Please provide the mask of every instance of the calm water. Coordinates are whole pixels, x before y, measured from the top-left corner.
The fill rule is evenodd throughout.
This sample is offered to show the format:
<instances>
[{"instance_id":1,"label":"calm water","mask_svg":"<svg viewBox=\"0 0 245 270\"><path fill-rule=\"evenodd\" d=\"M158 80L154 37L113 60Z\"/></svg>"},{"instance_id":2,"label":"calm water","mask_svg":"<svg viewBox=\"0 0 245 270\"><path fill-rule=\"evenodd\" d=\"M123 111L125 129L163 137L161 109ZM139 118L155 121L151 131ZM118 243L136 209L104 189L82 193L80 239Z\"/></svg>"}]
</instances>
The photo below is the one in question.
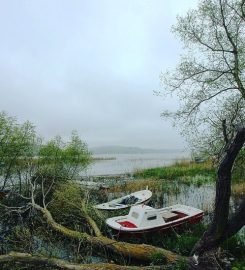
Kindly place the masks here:
<instances>
[{"instance_id":1,"label":"calm water","mask_svg":"<svg viewBox=\"0 0 245 270\"><path fill-rule=\"evenodd\" d=\"M92 163L86 171L80 175L86 175L90 176L97 175L105 175L118 174L131 173L139 169L151 168L156 167L169 165L175 162L176 160L189 159L190 155L186 152L180 151L182 152L164 153L158 153L136 154L106 154L94 155L95 158L115 158L110 160L99 160Z\"/></svg>"},{"instance_id":2,"label":"calm water","mask_svg":"<svg viewBox=\"0 0 245 270\"><path fill-rule=\"evenodd\" d=\"M192 206L201 209L207 213L211 212L213 210L215 197L215 189L214 184L210 185L204 185L199 187L192 185L188 185L177 183L173 183L173 191L169 192L165 192L163 187L162 191L153 192L153 194L149 205L155 208L159 208L166 207L170 205L179 204L183 204ZM108 197L104 201L109 201L116 198L129 194L131 192L122 192L118 193L108 193ZM235 203L232 199L232 205ZM177 184L177 189L175 188Z\"/></svg>"}]
</instances>

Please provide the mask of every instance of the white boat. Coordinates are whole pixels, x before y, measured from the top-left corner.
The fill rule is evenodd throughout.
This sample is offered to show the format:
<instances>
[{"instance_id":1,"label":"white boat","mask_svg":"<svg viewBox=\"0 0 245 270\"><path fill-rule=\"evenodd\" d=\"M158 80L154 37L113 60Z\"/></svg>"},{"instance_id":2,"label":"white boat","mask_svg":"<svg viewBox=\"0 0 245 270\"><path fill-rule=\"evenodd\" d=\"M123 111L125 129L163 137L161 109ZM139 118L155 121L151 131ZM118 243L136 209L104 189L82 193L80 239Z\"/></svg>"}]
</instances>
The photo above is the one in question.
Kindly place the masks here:
<instances>
[{"instance_id":1,"label":"white boat","mask_svg":"<svg viewBox=\"0 0 245 270\"><path fill-rule=\"evenodd\" d=\"M120 198L112 200L112 201L105 203L100 204L95 206L95 208L102 210L116 210L128 208L132 206L140 204L149 202L150 199L152 195L152 193L150 190L146 189L147 190L143 190L135 192Z\"/></svg>"},{"instance_id":2,"label":"white boat","mask_svg":"<svg viewBox=\"0 0 245 270\"><path fill-rule=\"evenodd\" d=\"M124 216L119 216L106 219L106 224L115 231L119 234L139 234L146 233L154 231L164 231L173 228L178 227L185 223L196 223L200 221L203 217L203 211L199 209L189 206L178 204L172 206L159 209L156 209L146 205L142 205L132 206L128 215Z\"/></svg>"}]
</instances>

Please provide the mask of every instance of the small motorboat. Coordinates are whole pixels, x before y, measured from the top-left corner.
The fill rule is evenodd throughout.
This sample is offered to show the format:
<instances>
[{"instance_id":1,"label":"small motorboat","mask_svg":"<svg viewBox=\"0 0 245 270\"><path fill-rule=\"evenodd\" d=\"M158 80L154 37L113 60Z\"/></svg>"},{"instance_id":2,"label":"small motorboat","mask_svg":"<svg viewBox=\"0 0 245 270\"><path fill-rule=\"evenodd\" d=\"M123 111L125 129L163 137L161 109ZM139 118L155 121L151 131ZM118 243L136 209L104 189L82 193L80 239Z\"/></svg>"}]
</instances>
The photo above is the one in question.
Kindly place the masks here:
<instances>
[{"instance_id":1,"label":"small motorboat","mask_svg":"<svg viewBox=\"0 0 245 270\"><path fill-rule=\"evenodd\" d=\"M146 205L142 205L132 206L128 215L124 216L119 216L106 219L106 224L115 231L119 234L139 234L151 232L156 231L164 231L169 229L178 227L185 223L196 223L200 222L203 217L203 211L193 207L179 204L177 204L172 206L159 209L156 209Z\"/></svg>"},{"instance_id":2,"label":"small motorboat","mask_svg":"<svg viewBox=\"0 0 245 270\"><path fill-rule=\"evenodd\" d=\"M120 198L112 200L112 201L105 203L100 204L95 206L95 208L102 210L116 210L128 208L132 206L144 203L148 203L152 195L152 193L150 190L146 189L147 190L143 190L135 192Z\"/></svg>"}]
</instances>

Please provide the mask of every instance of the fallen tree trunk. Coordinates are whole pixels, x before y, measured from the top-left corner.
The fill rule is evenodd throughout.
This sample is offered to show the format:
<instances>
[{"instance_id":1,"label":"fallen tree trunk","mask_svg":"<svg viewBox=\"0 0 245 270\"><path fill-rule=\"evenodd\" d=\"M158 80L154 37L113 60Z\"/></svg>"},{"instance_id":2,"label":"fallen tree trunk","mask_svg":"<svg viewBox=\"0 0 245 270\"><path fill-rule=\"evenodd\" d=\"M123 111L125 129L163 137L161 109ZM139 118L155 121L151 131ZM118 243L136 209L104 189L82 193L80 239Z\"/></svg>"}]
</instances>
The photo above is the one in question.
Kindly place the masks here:
<instances>
[{"instance_id":1,"label":"fallen tree trunk","mask_svg":"<svg viewBox=\"0 0 245 270\"><path fill-rule=\"evenodd\" d=\"M180 261L187 261L187 258L164 249L157 247L149 245L143 244L133 244L124 242L120 242L103 236L92 236L86 233L72 230L61 225L56 222L47 208L42 207L33 202L32 201L32 206L37 210L41 211L48 225L52 227L52 229L58 232L67 237L75 239L82 240L92 245L100 254L108 256L108 252L114 255L118 255L121 257L123 257L129 261L131 260L136 261L143 263L148 263L152 262L154 255L160 256L168 263L174 263Z\"/></svg>"},{"instance_id":2,"label":"fallen tree trunk","mask_svg":"<svg viewBox=\"0 0 245 270\"><path fill-rule=\"evenodd\" d=\"M107 263L93 264L76 264L68 262L64 260L54 258L50 258L42 256L34 256L28 253L9 252L11 253L0 256L0 264L13 263L22 263L26 265L35 265L39 267L45 267L43 266L54 267L57 269L66 270L142 270L158 270L171 269L167 266L149 266L145 267L139 266L126 266L114 264Z\"/></svg>"}]
</instances>

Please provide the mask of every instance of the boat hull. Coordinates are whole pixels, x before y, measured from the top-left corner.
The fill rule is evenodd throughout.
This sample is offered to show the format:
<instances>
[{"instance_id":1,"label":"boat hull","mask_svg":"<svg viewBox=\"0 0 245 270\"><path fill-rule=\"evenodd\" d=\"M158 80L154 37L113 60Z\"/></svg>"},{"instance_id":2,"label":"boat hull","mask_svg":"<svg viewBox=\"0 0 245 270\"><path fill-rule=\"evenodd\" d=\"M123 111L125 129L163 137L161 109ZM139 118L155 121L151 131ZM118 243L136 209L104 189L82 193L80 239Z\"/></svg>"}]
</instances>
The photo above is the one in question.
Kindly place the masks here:
<instances>
[{"instance_id":1,"label":"boat hull","mask_svg":"<svg viewBox=\"0 0 245 270\"><path fill-rule=\"evenodd\" d=\"M194 224L200 222L203 217L204 213L203 211L194 207L180 204L174 205L158 209L156 209L146 205L132 206L128 214L124 216L119 216L108 218L105 223L112 229L115 234L120 235L137 235L146 234L154 232L162 232L174 229L180 227L186 223L190 224Z\"/></svg>"},{"instance_id":2,"label":"boat hull","mask_svg":"<svg viewBox=\"0 0 245 270\"><path fill-rule=\"evenodd\" d=\"M179 228L185 224L196 224L200 222L203 218L203 213L201 213L187 218L186 219L177 221L170 224L163 224L162 226L149 228L135 231L135 230L130 231L130 230L125 231L121 229L110 228L115 236L116 234L118 237L123 236L140 236L144 234L149 234L154 232L163 233L170 231L170 230Z\"/></svg>"}]
</instances>

